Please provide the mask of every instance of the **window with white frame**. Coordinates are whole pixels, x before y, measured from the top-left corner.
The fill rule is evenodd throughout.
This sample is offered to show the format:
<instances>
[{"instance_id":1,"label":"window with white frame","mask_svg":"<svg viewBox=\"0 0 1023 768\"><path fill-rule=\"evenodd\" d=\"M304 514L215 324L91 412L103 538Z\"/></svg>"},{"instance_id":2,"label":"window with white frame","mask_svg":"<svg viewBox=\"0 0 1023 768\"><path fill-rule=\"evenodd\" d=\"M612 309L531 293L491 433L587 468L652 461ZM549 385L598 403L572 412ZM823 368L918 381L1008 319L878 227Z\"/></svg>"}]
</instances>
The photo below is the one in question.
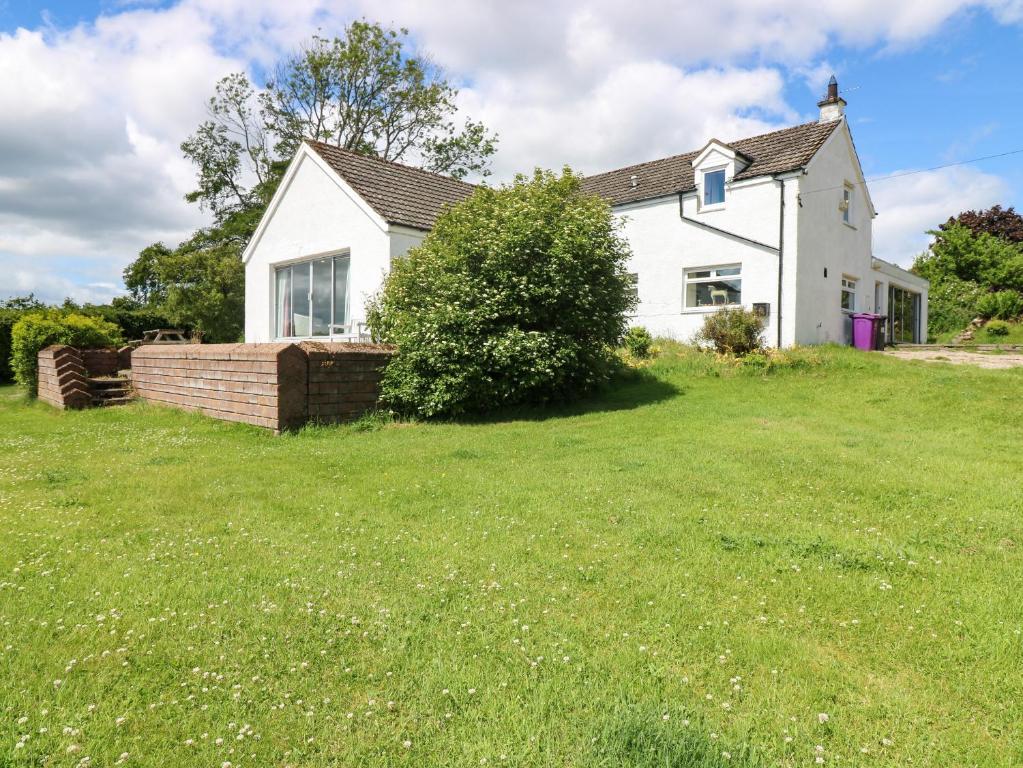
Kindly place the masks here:
<instances>
[{"instance_id":1,"label":"window with white frame","mask_svg":"<svg viewBox=\"0 0 1023 768\"><path fill-rule=\"evenodd\" d=\"M349 282L350 260L348 254L299 262L275 268L275 338L327 337L349 333Z\"/></svg>"},{"instance_id":2,"label":"window with white frame","mask_svg":"<svg viewBox=\"0 0 1023 768\"><path fill-rule=\"evenodd\" d=\"M710 205L723 204L725 201L725 169L708 171L703 174L704 194L704 205Z\"/></svg>"},{"instance_id":3,"label":"window with white frame","mask_svg":"<svg viewBox=\"0 0 1023 768\"><path fill-rule=\"evenodd\" d=\"M852 221L853 192L853 188L851 184L846 182L843 188L843 195L840 207L842 214L843 222L851 225Z\"/></svg>"},{"instance_id":4,"label":"window with white frame","mask_svg":"<svg viewBox=\"0 0 1023 768\"><path fill-rule=\"evenodd\" d=\"M684 308L708 308L718 306L729 306L741 304L741 265L732 265L689 269L685 270Z\"/></svg>"},{"instance_id":5,"label":"window with white frame","mask_svg":"<svg viewBox=\"0 0 1023 768\"><path fill-rule=\"evenodd\" d=\"M857 279L844 276L842 277L841 300L841 308L843 311L852 312L856 310L856 301Z\"/></svg>"}]
</instances>

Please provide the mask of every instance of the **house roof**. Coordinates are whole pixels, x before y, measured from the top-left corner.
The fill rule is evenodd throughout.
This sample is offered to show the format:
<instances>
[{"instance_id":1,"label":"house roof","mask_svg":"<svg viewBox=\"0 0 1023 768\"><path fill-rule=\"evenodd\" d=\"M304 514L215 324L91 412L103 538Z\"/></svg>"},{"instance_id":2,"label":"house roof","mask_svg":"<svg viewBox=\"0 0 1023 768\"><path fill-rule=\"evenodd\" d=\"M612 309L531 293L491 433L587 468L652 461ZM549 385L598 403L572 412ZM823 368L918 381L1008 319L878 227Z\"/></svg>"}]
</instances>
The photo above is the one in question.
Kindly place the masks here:
<instances>
[{"instance_id":1,"label":"house roof","mask_svg":"<svg viewBox=\"0 0 1023 768\"><path fill-rule=\"evenodd\" d=\"M328 144L307 139L305 143L335 171L388 223L429 231L444 207L467 198L476 189L474 185L420 169L363 155ZM601 196L616 205L695 190L695 181L692 163L702 150L682 154L630 166L582 178L583 191ZM805 166L841 121L823 123L813 122L731 142L726 145L750 163L733 178L739 180L796 170ZM638 183L632 186L633 175Z\"/></svg>"},{"instance_id":2,"label":"house roof","mask_svg":"<svg viewBox=\"0 0 1023 768\"><path fill-rule=\"evenodd\" d=\"M335 171L388 223L429 231L444 207L467 198L474 191L475 186L452 178L413 167L362 155L324 143L308 139L304 142Z\"/></svg>"},{"instance_id":3,"label":"house roof","mask_svg":"<svg viewBox=\"0 0 1023 768\"><path fill-rule=\"evenodd\" d=\"M695 181L692 163L702 150L698 150L585 177L582 181L584 191L601 196L616 205L695 190ZM837 120L823 123L812 122L728 143L727 146L751 160L747 167L735 175L734 181L796 170L805 166L841 122ZM632 176L636 176L636 186L632 186Z\"/></svg>"}]
</instances>

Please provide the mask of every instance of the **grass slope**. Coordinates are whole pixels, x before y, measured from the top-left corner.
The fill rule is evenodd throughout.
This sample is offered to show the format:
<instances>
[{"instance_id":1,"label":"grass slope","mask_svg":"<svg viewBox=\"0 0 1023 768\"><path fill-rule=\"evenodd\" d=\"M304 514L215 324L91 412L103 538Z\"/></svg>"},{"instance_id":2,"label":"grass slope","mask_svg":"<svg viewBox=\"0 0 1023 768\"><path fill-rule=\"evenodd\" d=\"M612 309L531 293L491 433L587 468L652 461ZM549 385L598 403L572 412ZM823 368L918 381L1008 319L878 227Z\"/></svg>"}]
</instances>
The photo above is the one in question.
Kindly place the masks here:
<instances>
[{"instance_id":1,"label":"grass slope","mask_svg":"<svg viewBox=\"0 0 1023 768\"><path fill-rule=\"evenodd\" d=\"M995 336L987 333L984 327L976 331L974 340L964 343L968 345L987 344L1002 344L1023 345L1023 323L1010 323L1009 334L1004 336ZM940 333L935 336L935 343L944 344L952 344L962 331Z\"/></svg>"},{"instance_id":2,"label":"grass slope","mask_svg":"<svg viewBox=\"0 0 1023 768\"><path fill-rule=\"evenodd\" d=\"M738 372L699 357L665 355L646 376L572 410L489 423L396 425L373 431L322 428L277 438L251 428L143 405L68 413L25 402L15 388L0 389L0 765L293 766L422 765L633 766L872 765L1008 766L1023 763L1023 482L1023 373L905 362L837 349L823 352L821 367L766 375Z\"/></svg>"}]
</instances>

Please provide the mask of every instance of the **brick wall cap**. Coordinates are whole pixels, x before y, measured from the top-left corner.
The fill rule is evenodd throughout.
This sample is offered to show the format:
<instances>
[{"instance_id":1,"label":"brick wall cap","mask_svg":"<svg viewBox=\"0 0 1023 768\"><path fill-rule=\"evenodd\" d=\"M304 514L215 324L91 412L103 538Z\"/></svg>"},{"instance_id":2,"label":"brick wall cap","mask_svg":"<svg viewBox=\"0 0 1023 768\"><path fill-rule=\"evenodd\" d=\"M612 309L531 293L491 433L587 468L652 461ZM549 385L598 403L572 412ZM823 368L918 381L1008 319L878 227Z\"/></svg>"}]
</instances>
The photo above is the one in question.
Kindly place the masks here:
<instances>
[{"instance_id":1,"label":"brick wall cap","mask_svg":"<svg viewBox=\"0 0 1023 768\"><path fill-rule=\"evenodd\" d=\"M303 341L298 345L307 352L316 352L332 354L355 353L362 353L386 355L393 355L397 349L394 345L351 342L333 342Z\"/></svg>"}]
</instances>

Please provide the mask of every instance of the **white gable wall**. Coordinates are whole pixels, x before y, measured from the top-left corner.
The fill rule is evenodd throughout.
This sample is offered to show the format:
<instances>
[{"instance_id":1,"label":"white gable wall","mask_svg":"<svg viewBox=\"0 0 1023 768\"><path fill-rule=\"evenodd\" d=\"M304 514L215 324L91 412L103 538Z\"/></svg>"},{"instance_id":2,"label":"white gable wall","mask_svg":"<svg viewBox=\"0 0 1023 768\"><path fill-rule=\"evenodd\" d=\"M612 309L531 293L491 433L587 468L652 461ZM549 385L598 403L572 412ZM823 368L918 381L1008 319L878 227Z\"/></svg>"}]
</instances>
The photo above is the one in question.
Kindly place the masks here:
<instances>
[{"instance_id":1,"label":"white gable wall","mask_svg":"<svg viewBox=\"0 0 1023 768\"><path fill-rule=\"evenodd\" d=\"M871 254L873 212L858 164L847 124L843 121L810 162L800 182L800 203L798 225L799 247L798 277L794 291L797 299L795 341L802 344L846 343L848 320L841 308L842 278L846 276L858 280L856 312L874 312L874 283ZM846 224L839 206L843 198L843 188L846 182L851 182L852 203L851 222Z\"/></svg>"},{"instance_id":2,"label":"white gable wall","mask_svg":"<svg viewBox=\"0 0 1023 768\"><path fill-rule=\"evenodd\" d=\"M348 251L351 257L349 298L352 322L365 320L365 299L375 293L389 268L392 247L385 222L367 211L365 204L333 172L319 164L310 153L302 153L296 159L297 167L288 173L287 188L278 191L276 207L270 212L258 239L247 253L245 340L249 342L266 342L273 340L274 265Z\"/></svg>"}]
</instances>

